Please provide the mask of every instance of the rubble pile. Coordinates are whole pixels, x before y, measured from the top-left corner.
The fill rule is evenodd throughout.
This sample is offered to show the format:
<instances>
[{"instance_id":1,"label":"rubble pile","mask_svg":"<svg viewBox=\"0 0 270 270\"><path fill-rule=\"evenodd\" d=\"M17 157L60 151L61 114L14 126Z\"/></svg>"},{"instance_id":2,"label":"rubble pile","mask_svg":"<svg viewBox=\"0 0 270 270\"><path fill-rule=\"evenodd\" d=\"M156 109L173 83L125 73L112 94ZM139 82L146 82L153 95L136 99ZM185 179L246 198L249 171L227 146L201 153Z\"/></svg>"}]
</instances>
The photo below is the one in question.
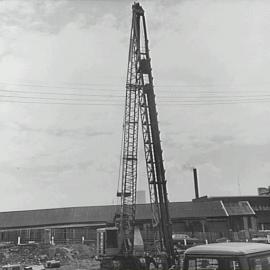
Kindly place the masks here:
<instances>
[{"instance_id":1,"label":"rubble pile","mask_svg":"<svg viewBox=\"0 0 270 270\"><path fill-rule=\"evenodd\" d=\"M60 261L61 265L68 265L81 260L88 260L93 261L95 254L95 250L89 246L80 244L72 245L58 245L54 246L50 245L31 243L32 244L19 245L15 245L9 244L0 246L0 265L12 264L16 264L18 263L23 265L38 264L42 263L43 264L48 260L56 260Z\"/></svg>"}]
</instances>

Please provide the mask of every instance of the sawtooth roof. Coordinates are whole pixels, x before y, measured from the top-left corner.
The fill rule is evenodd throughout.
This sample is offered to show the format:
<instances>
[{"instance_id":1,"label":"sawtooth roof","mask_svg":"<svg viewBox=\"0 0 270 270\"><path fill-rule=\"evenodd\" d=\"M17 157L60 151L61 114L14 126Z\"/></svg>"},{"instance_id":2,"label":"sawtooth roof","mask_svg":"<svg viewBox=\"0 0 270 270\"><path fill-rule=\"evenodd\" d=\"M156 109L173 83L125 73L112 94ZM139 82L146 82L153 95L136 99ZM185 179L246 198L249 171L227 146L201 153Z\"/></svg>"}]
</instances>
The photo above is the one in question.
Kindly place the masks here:
<instances>
[{"instance_id":1,"label":"sawtooth roof","mask_svg":"<svg viewBox=\"0 0 270 270\"><path fill-rule=\"evenodd\" d=\"M253 215L255 214L253 210L248 201L240 201L238 202L234 202L230 203L228 202L224 203L224 205L226 209L229 216L249 215Z\"/></svg>"}]
</instances>

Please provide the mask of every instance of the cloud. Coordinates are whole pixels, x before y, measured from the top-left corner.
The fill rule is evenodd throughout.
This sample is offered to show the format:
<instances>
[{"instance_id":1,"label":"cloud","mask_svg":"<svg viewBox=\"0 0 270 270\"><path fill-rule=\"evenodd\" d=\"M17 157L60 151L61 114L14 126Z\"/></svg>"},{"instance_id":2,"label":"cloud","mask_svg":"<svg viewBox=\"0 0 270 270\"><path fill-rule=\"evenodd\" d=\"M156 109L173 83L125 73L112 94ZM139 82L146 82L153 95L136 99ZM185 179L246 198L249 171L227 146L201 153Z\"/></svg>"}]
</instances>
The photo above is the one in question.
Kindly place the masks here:
<instances>
[{"instance_id":1,"label":"cloud","mask_svg":"<svg viewBox=\"0 0 270 270\"><path fill-rule=\"evenodd\" d=\"M218 144L230 143L231 142L234 140L233 136L219 135L215 135L210 139L214 142Z\"/></svg>"},{"instance_id":2,"label":"cloud","mask_svg":"<svg viewBox=\"0 0 270 270\"><path fill-rule=\"evenodd\" d=\"M91 126L80 128L75 128L77 129L71 128L65 128L67 129L54 127L42 128L35 128L29 125L27 125L20 123L13 123L12 127L16 129L20 132L37 133L46 134L50 136L54 136L63 138L64 137L72 137L73 139L77 138L78 139L84 139L89 138L93 136L108 136L112 135L112 131L107 131L101 130L102 131L95 130L94 132L94 128L95 127Z\"/></svg>"},{"instance_id":3,"label":"cloud","mask_svg":"<svg viewBox=\"0 0 270 270\"><path fill-rule=\"evenodd\" d=\"M2 26L8 28L16 27L22 31L35 31L51 33L57 34L60 29L70 22L70 18L74 18L74 14L69 6L68 1L63 0L55 1L47 1L21 0L5 1L5 0L0 2L0 13L1 17L0 21Z\"/></svg>"},{"instance_id":4,"label":"cloud","mask_svg":"<svg viewBox=\"0 0 270 270\"><path fill-rule=\"evenodd\" d=\"M246 179L242 192L255 194L257 185L266 185L269 178L268 154L270 133L268 103L208 105L209 99L217 98L218 94L226 95L233 99L240 93L245 96L251 93L255 98L263 92L267 100L269 83L268 79L269 61L269 29L268 14L270 7L269 1L194 1L142 1L146 14L150 49L164 155L170 200L187 200L193 198L192 173L184 168L186 164L198 167L202 194L218 195L237 194L236 178L240 170L240 179ZM123 106L80 106L7 103L1 101L0 112L1 131L0 136L0 168L5 190L11 191L14 185L17 190L7 195L2 191L2 209L54 207L58 206L111 203L117 186L123 112ZM71 90L53 86L72 87L73 94L88 93L100 94L102 84L108 93L118 92L124 95L132 1L117 1L112 3L105 1L23 1L0 1L0 68L2 88L13 90L55 92ZM164 104L162 96L183 101L189 96L195 96L206 104L192 106ZM147 189L143 151L140 147L139 175L138 186ZM45 87L22 86L26 82L41 84ZM16 87L7 83L17 83ZM25 202L20 205L17 200Z\"/></svg>"}]
</instances>

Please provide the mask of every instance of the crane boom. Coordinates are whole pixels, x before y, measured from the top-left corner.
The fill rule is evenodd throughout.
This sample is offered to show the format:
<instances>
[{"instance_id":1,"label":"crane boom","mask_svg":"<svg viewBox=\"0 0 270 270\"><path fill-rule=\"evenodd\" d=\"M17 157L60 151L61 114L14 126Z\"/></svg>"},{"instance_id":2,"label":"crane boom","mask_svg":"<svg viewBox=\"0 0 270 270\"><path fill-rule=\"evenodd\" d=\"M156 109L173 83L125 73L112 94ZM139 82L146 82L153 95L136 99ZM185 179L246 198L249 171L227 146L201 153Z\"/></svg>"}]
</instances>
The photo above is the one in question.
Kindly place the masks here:
<instances>
[{"instance_id":1,"label":"crane boom","mask_svg":"<svg viewBox=\"0 0 270 270\"><path fill-rule=\"evenodd\" d=\"M137 178L137 165L138 161L137 157L138 147L139 109L139 91L140 85L139 83L140 79L139 74L137 71L137 66L139 54L138 55L139 48L137 34L137 17L133 8L132 24L130 36L129 54L128 61L128 66L126 84L126 90L125 107L123 129L122 167L121 184L121 191L117 195L121 197L120 224L120 237L122 238L120 241L122 252L126 254L132 254L133 250L133 244L135 220L136 202Z\"/></svg>"},{"instance_id":2,"label":"crane boom","mask_svg":"<svg viewBox=\"0 0 270 270\"><path fill-rule=\"evenodd\" d=\"M137 170L138 129L140 113L141 120L146 164L151 206L153 215L153 226L157 233L157 244L160 250L166 251L172 261L174 256L173 250L171 226L168 205L168 201L164 166L163 161L162 152L153 84L151 64L149 53L146 24L143 8L136 2L132 8L132 23L130 40L127 77L126 86L126 95L123 137L124 139L122 155L122 175L121 202L120 227L120 234L122 238L123 250L126 254L131 254L133 250L133 244L136 202Z\"/></svg>"}]
</instances>

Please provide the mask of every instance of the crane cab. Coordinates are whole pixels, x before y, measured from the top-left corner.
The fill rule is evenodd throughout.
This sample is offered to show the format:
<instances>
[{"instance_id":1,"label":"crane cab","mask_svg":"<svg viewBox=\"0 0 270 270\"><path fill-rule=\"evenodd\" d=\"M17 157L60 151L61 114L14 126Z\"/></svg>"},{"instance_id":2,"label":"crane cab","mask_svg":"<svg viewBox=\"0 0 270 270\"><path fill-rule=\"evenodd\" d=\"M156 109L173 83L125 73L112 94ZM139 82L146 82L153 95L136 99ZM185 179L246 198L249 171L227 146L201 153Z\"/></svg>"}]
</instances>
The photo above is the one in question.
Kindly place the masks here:
<instances>
[{"instance_id":1,"label":"crane cab","mask_svg":"<svg viewBox=\"0 0 270 270\"><path fill-rule=\"evenodd\" d=\"M105 227L107 228L103 228L97 229L97 254L98 258L107 257L113 257L119 254L120 248L119 249L118 236L118 228L116 227Z\"/></svg>"}]
</instances>

